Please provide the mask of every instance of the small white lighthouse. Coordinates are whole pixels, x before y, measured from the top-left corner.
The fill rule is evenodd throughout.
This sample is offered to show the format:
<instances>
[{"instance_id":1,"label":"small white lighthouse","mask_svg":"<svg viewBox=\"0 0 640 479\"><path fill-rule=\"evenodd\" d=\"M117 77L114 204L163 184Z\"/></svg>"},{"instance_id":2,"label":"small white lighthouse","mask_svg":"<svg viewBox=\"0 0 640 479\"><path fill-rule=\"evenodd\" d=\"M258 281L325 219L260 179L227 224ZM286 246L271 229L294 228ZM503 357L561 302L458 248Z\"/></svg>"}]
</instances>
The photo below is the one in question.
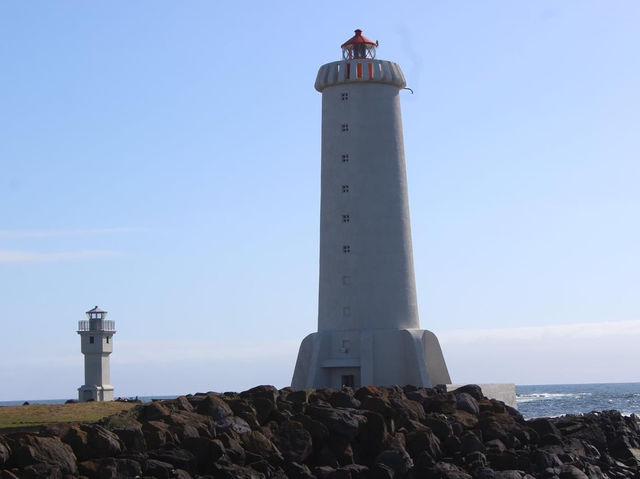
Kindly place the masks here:
<instances>
[{"instance_id":1,"label":"small white lighthouse","mask_svg":"<svg viewBox=\"0 0 640 479\"><path fill-rule=\"evenodd\" d=\"M114 389L110 382L110 369L109 356L113 350L113 336L116 332L115 327L115 321L105 319L107 312L97 306L86 312L88 319L79 321L77 333L81 336L81 351L85 357L85 384L78 389L80 401L94 400L99 401L112 401L114 397Z\"/></svg>"},{"instance_id":2,"label":"small white lighthouse","mask_svg":"<svg viewBox=\"0 0 640 479\"><path fill-rule=\"evenodd\" d=\"M377 43L368 39L357 29L354 36L342 45L343 60L321 66L314 86L322 95L321 201L318 331L306 337L301 344L292 382L293 388L303 388L407 384L427 386L451 383L438 340L430 331L420 330L414 274L399 92L407 85L402 72L396 63L375 58Z\"/></svg>"}]
</instances>

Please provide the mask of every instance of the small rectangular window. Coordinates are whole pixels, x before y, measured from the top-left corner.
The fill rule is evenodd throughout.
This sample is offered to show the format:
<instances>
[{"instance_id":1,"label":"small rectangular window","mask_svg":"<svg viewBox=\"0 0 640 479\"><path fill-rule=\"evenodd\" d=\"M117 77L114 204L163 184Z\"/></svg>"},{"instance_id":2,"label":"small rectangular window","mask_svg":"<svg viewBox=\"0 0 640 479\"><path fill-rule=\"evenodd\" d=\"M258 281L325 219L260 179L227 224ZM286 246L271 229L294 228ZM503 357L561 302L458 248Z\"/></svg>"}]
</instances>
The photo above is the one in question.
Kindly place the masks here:
<instances>
[{"instance_id":1,"label":"small rectangular window","mask_svg":"<svg viewBox=\"0 0 640 479\"><path fill-rule=\"evenodd\" d=\"M350 215L346 214L344 215L342 215L342 222L345 223L349 223L350 221Z\"/></svg>"},{"instance_id":2,"label":"small rectangular window","mask_svg":"<svg viewBox=\"0 0 640 479\"><path fill-rule=\"evenodd\" d=\"M349 95L348 92L345 92L341 93L341 100L343 101L347 101L349 99Z\"/></svg>"},{"instance_id":3,"label":"small rectangular window","mask_svg":"<svg viewBox=\"0 0 640 479\"><path fill-rule=\"evenodd\" d=\"M106 338L106 343L109 344L109 339L110 339L108 335Z\"/></svg>"},{"instance_id":4,"label":"small rectangular window","mask_svg":"<svg viewBox=\"0 0 640 479\"><path fill-rule=\"evenodd\" d=\"M349 162L349 154L342 154L342 162Z\"/></svg>"},{"instance_id":5,"label":"small rectangular window","mask_svg":"<svg viewBox=\"0 0 640 479\"><path fill-rule=\"evenodd\" d=\"M94 344L94 336L90 336L89 338L89 342L90 344Z\"/></svg>"},{"instance_id":6,"label":"small rectangular window","mask_svg":"<svg viewBox=\"0 0 640 479\"><path fill-rule=\"evenodd\" d=\"M349 192L349 185L342 185L342 192L344 193Z\"/></svg>"},{"instance_id":7,"label":"small rectangular window","mask_svg":"<svg viewBox=\"0 0 640 479\"><path fill-rule=\"evenodd\" d=\"M349 125L345 123L346 124L342 124L341 127L342 132L346 132L349 131Z\"/></svg>"},{"instance_id":8,"label":"small rectangular window","mask_svg":"<svg viewBox=\"0 0 640 479\"><path fill-rule=\"evenodd\" d=\"M349 253L351 252L350 245L343 245L343 253Z\"/></svg>"}]
</instances>

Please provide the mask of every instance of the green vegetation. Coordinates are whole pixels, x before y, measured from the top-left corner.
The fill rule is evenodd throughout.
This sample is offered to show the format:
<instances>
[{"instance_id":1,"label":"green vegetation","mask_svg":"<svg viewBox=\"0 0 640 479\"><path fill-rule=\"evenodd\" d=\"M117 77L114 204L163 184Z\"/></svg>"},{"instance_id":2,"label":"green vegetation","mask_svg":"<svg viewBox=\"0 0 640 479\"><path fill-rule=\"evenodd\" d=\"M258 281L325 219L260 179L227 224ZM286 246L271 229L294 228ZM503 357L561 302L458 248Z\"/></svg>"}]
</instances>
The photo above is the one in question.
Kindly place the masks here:
<instances>
[{"instance_id":1,"label":"green vegetation","mask_svg":"<svg viewBox=\"0 0 640 479\"><path fill-rule=\"evenodd\" d=\"M51 405L47 404L39 404L19 406L8 406L0 407L0 433L7 430L28 429L46 424L70 422L94 422L111 415L133 408L138 404L129 402L86 402L82 403L62 404Z\"/></svg>"}]
</instances>

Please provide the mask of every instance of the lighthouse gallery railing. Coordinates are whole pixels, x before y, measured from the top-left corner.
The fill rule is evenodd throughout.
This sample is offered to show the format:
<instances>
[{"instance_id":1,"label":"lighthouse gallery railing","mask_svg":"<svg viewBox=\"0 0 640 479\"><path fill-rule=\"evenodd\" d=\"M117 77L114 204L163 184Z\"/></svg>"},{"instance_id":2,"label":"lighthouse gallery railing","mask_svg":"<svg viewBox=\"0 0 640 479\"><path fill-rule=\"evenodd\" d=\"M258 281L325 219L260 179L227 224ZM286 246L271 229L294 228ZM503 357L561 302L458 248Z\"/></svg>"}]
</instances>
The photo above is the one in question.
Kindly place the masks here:
<instances>
[{"instance_id":1,"label":"lighthouse gallery railing","mask_svg":"<svg viewBox=\"0 0 640 479\"><path fill-rule=\"evenodd\" d=\"M78 323L78 331L115 331L115 320L80 320Z\"/></svg>"}]
</instances>

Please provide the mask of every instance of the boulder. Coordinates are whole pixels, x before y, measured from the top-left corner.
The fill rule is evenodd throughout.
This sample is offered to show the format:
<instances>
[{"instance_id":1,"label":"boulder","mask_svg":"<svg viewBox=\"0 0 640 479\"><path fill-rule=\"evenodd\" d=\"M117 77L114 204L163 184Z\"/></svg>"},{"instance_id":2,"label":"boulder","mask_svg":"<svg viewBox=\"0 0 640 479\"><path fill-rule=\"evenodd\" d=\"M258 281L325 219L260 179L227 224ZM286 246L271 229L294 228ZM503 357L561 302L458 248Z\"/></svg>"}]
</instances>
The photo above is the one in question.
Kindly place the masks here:
<instances>
[{"instance_id":1,"label":"boulder","mask_svg":"<svg viewBox=\"0 0 640 479\"><path fill-rule=\"evenodd\" d=\"M288 420L281 422L274 436L273 441L287 462L303 463L311 453L313 449L313 443L311 434L304 427L302 423L295 421Z\"/></svg>"},{"instance_id":2,"label":"boulder","mask_svg":"<svg viewBox=\"0 0 640 479\"><path fill-rule=\"evenodd\" d=\"M197 463L195 455L189 451L185 449L177 447L166 447L155 450L149 452L149 458L168 463L174 466L174 468L184 470L192 474L196 472L196 465Z\"/></svg>"},{"instance_id":3,"label":"boulder","mask_svg":"<svg viewBox=\"0 0 640 479\"><path fill-rule=\"evenodd\" d=\"M74 425L69 428L61 439L72 448L78 460L83 461L92 458L96 458L113 457L118 455L123 451L124 447L117 434L97 424L86 424L82 425Z\"/></svg>"},{"instance_id":4,"label":"boulder","mask_svg":"<svg viewBox=\"0 0 640 479\"><path fill-rule=\"evenodd\" d=\"M63 474L77 474L77 459L71 447L63 442L57 437L43 437L20 433L10 436L10 446L13 452L11 462L18 467L24 467L35 464L42 463L58 467Z\"/></svg>"},{"instance_id":5,"label":"boulder","mask_svg":"<svg viewBox=\"0 0 640 479\"><path fill-rule=\"evenodd\" d=\"M456 394L456 408L460 410L465 411L476 416L480 413L479 405L476 399L470 394L465 392L461 392Z\"/></svg>"},{"instance_id":6,"label":"boulder","mask_svg":"<svg viewBox=\"0 0 640 479\"><path fill-rule=\"evenodd\" d=\"M212 394L207 394L197 405L196 409L197 413L211 417L216 421L222 420L231 416L233 416L233 412L227 403L222 399L216 395Z\"/></svg>"},{"instance_id":7,"label":"boulder","mask_svg":"<svg viewBox=\"0 0 640 479\"><path fill-rule=\"evenodd\" d=\"M354 439L358 433L359 427L367 421L366 417L353 410L339 409L317 406L308 406L305 412L314 419L322 423L333 433L344 436L350 439Z\"/></svg>"},{"instance_id":8,"label":"boulder","mask_svg":"<svg viewBox=\"0 0 640 479\"><path fill-rule=\"evenodd\" d=\"M0 467L1 467L8 463L11 456L11 449L8 443L4 437L0 434Z\"/></svg>"}]
</instances>

